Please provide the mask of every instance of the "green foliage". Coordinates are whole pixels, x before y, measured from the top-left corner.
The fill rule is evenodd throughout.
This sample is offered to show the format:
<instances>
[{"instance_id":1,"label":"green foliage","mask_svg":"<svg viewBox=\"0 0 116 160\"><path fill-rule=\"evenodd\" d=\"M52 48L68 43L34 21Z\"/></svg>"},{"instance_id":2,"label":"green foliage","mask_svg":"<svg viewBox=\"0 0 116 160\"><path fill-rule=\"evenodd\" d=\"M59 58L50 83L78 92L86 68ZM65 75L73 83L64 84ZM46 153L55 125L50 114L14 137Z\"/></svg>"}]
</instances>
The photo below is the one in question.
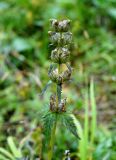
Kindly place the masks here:
<instances>
[{"instance_id":1,"label":"green foliage","mask_svg":"<svg viewBox=\"0 0 116 160\"><path fill-rule=\"evenodd\" d=\"M91 144L94 145L95 133L97 129L97 109L95 100L94 89L94 83L93 79L91 79L90 86L90 95L91 109L92 114L91 127Z\"/></svg>"},{"instance_id":2,"label":"green foliage","mask_svg":"<svg viewBox=\"0 0 116 160\"><path fill-rule=\"evenodd\" d=\"M43 127L44 133L46 137L46 140L50 140L51 134L53 128L55 123L56 123L57 117L57 113L53 112L54 113L50 112L47 112L43 117Z\"/></svg>"},{"instance_id":3,"label":"green foliage","mask_svg":"<svg viewBox=\"0 0 116 160\"><path fill-rule=\"evenodd\" d=\"M68 113L63 113L61 116L62 123L63 123L65 127L67 127L68 130L74 135L78 138L79 138L78 134L77 127L75 124L75 122L73 118L73 115Z\"/></svg>"},{"instance_id":4,"label":"green foliage","mask_svg":"<svg viewBox=\"0 0 116 160\"><path fill-rule=\"evenodd\" d=\"M115 131L114 131L111 133L105 130L100 128L100 129L97 133L98 139L97 144L98 144L93 155L93 157L95 160L99 160L97 159L101 160L103 158L107 160L112 159L110 160L114 160L116 155L116 142Z\"/></svg>"},{"instance_id":5,"label":"green foliage","mask_svg":"<svg viewBox=\"0 0 116 160\"><path fill-rule=\"evenodd\" d=\"M11 153L7 150L1 147L0 148L0 156L1 160L8 160L6 159L11 160L16 160L16 158L21 158L22 156L21 150L18 148L16 146L14 142L13 137L8 137L7 141L8 143L8 145L11 151Z\"/></svg>"}]
</instances>

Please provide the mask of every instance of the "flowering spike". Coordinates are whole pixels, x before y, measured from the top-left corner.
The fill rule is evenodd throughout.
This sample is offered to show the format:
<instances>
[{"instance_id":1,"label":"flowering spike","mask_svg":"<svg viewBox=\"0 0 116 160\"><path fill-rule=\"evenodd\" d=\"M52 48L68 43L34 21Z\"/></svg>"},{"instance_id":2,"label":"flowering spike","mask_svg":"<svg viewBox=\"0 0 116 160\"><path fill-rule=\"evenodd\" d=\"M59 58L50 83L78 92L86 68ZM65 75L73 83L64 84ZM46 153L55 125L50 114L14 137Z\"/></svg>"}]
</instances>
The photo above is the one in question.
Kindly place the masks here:
<instances>
[{"instance_id":1,"label":"flowering spike","mask_svg":"<svg viewBox=\"0 0 116 160\"><path fill-rule=\"evenodd\" d=\"M70 56L70 51L69 47L72 42L72 34L69 30L70 26L70 20L63 20L59 21L55 19L51 19L50 21L51 23L52 31L50 31L48 32L51 44L55 46L55 47L51 52L51 59L54 64L49 70L49 74L48 74L51 81L57 84L57 92L56 97L53 98L53 96L51 97L50 102L50 110L53 111L65 112L66 110L66 106L65 108L66 103L66 99L61 100L63 99L61 98L62 88L62 84L66 82L67 81L69 81L71 77L72 69L70 66L69 62ZM63 71L63 69L61 72L62 64L65 64L67 68L67 69ZM57 64L57 67L55 67L55 64ZM57 101L55 102L53 104L53 101ZM52 104L51 102L52 99Z\"/></svg>"}]
</instances>

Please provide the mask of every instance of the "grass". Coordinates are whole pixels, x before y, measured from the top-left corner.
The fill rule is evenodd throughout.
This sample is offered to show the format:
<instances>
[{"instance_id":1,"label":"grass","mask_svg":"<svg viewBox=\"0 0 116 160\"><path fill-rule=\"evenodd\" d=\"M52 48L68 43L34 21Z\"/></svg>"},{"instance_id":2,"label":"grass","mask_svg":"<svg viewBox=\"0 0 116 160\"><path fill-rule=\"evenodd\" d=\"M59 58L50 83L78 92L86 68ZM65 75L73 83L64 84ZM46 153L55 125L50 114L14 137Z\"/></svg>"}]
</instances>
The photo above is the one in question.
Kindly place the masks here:
<instances>
[{"instance_id":1,"label":"grass","mask_svg":"<svg viewBox=\"0 0 116 160\"><path fill-rule=\"evenodd\" d=\"M91 111L91 129L90 130L91 134L90 139L91 145L94 146L95 135L97 130L97 111L95 98L94 91L94 82L93 78L91 78L90 87L90 97Z\"/></svg>"},{"instance_id":2,"label":"grass","mask_svg":"<svg viewBox=\"0 0 116 160\"><path fill-rule=\"evenodd\" d=\"M96 116L97 114L95 98L94 91L94 83L93 79L91 79L90 84L89 90L87 89L85 90L84 109L85 109L84 112L84 127L82 128L80 124L78 123L80 122L76 123L79 131L79 136L80 134L81 139L79 143L79 156L81 160L92 160L92 156L94 145L94 141L97 129L97 116ZM89 101L90 99L91 111L89 105ZM91 113L91 121L90 118L89 113ZM90 132L90 136L89 134Z\"/></svg>"}]
</instances>

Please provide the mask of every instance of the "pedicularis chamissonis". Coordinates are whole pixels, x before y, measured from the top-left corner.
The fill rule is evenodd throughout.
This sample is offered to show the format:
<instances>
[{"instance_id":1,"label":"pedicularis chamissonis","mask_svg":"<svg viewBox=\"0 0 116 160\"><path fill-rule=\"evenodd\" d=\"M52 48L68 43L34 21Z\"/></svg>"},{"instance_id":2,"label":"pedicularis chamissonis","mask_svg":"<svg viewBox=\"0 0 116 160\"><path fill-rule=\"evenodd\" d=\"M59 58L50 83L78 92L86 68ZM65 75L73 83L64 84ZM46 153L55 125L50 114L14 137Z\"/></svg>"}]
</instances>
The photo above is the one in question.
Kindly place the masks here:
<instances>
[{"instance_id":1,"label":"pedicularis chamissonis","mask_svg":"<svg viewBox=\"0 0 116 160\"><path fill-rule=\"evenodd\" d=\"M72 33L69 31L70 27L70 20L63 20L59 21L55 19L53 19L49 21L51 21L51 25L52 31L49 31L48 33L50 38L50 42L53 47L54 45L54 49L51 52L51 59L52 63L50 66L48 73L49 79L50 77L50 82L46 85L48 86L52 84L53 83L56 87L56 93L53 93L50 97L49 111L43 116L44 128L44 132L46 136L46 141L49 141L48 146L48 160L51 160L53 155L53 149L55 138L55 133L58 121L59 122L60 121L64 126L68 128L70 132L71 132L77 137L78 137L77 130L72 114L67 111L66 106L66 97L62 98L62 85L68 81L72 80L71 79L72 67L71 69L70 62L70 51L72 40ZM64 64L66 69L64 71Z\"/></svg>"}]
</instances>

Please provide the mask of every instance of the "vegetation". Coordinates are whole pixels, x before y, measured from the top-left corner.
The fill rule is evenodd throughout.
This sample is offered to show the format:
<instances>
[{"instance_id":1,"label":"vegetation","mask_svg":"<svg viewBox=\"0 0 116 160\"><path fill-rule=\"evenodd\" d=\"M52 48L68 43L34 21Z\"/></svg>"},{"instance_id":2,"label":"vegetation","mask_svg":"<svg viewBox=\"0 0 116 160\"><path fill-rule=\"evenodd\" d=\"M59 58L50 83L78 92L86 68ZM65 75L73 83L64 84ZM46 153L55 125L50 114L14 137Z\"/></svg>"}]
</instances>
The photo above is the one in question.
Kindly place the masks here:
<instances>
[{"instance_id":1,"label":"vegetation","mask_svg":"<svg viewBox=\"0 0 116 160\"><path fill-rule=\"evenodd\" d=\"M71 31L73 35L73 43L70 47L71 53L71 65L73 69L71 81L63 85L63 90L62 97L68 97L67 102L66 110L74 114L70 116L77 129L80 140L73 135L61 125L63 123L57 123L56 132L53 151L49 154L52 154L54 160L65 159L78 160L115 160L116 154L115 117L115 90L116 74L115 70L116 66L115 62L116 54L116 38L115 34L116 22L116 4L115 0L71 0L49 0L1 0L0 3L0 160L23 160L34 160L39 157L46 159L48 159L48 154L47 144L43 143L46 138L46 132L42 133L44 129L43 124L43 114L47 113L49 104L49 99L51 94L56 92L56 89L49 80L50 75L47 77L47 71L51 63L50 58L51 50L53 50L55 46L49 44L48 35L47 33L50 27L49 22L49 18L62 19L71 19ZM43 90L45 85L50 86L47 90ZM63 65L61 70L65 70L65 66ZM67 121L72 122L68 118ZM52 116L53 120L56 117Z\"/></svg>"}]
</instances>

